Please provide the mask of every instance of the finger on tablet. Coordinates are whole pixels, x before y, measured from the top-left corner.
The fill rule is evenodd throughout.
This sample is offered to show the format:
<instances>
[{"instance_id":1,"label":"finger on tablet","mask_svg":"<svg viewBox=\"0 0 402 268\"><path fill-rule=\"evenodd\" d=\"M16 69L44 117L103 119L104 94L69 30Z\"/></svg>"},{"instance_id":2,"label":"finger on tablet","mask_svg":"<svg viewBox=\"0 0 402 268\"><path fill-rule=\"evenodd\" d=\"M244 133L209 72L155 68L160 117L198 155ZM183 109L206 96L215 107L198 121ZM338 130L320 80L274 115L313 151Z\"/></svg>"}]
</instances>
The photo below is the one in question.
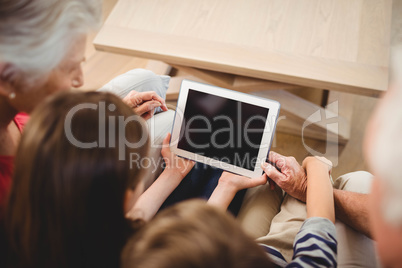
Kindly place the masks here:
<instances>
[{"instance_id":1,"label":"finger on tablet","mask_svg":"<svg viewBox=\"0 0 402 268\"><path fill-rule=\"evenodd\" d=\"M270 151L268 158L269 162L273 163L271 164L280 169L281 169L285 166L286 162L286 157L280 154L273 151Z\"/></svg>"},{"instance_id":2,"label":"finger on tablet","mask_svg":"<svg viewBox=\"0 0 402 268\"><path fill-rule=\"evenodd\" d=\"M171 133L167 133L166 137L164 138L163 143L164 146L168 146L170 141Z\"/></svg>"},{"instance_id":3,"label":"finger on tablet","mask_svg":"<svg viewBox=\"0 0 402 268\"><path fill-rule=\"evenodd\" d=\"M163 139L161 153L164 159L164 161L169 161L169 157L171 156L171 153L169 145L170 141L170 133L167 133L166 137Z\"/></svg>"},{"instance_id":4,"label":"finger on tablet","mask_svg":"<svg viewBox=\"0 0 402 268\"><path fill-rule=\"evenodd\" d=\"M279 171L272 165L268 163L262 163L262 165L261 165L265 172L265 174L279 186L282 184L280 182L285 179L286 179L285 175Z\"/></svg>"},{"instance_id":5,"label":"finger on tablet","mask_svg":"<svg viewBox=\"0 0 402 268\"><path fill-rule=\"evenodd\" d=\"M263 174L262 176L249 180L250 184L250 187L249 188L255 187L257 186L266 184L268 178L266 174Z\"/></svg>"}]
</instances>

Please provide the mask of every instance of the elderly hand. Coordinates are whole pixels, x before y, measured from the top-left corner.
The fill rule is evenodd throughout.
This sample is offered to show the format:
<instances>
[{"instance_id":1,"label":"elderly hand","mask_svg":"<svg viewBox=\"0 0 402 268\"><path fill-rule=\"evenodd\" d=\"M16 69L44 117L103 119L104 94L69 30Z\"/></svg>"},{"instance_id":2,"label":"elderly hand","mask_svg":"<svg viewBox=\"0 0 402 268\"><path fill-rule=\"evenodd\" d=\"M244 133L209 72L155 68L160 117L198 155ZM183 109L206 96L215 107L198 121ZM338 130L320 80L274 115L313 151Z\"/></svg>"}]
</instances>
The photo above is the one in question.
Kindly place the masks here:
<instances>
[{"instance_id":1,"label":"elderly hand","mask_svg":"<svg viewBox=\"0 0 402 268\"><path fill-rule=\"evenodd\" d=\"M131 108L139 115L146 120L151 118L153 116L154 112L157 107L161 107L163 111L167 111L168 109L166 105L165 100L152 91L143 92L139 92L132 90L127 96L123 98L123 102L127 104Z\"/></svg>"},{"instance_id":2,"label":"elderly hand","mask_svg":"<svg viewBox=\"0 0 402 268\"><path fill-rule=\"evenodd\" d=\"M301 166L299 164L294 157L286 157L279 154L271 151L269 155L269 163L262 163L262 167L269 178L271 180L288 194L301 201L306 203L307 181L307 177L304 168Z\"/></svg>"}]
</instances>

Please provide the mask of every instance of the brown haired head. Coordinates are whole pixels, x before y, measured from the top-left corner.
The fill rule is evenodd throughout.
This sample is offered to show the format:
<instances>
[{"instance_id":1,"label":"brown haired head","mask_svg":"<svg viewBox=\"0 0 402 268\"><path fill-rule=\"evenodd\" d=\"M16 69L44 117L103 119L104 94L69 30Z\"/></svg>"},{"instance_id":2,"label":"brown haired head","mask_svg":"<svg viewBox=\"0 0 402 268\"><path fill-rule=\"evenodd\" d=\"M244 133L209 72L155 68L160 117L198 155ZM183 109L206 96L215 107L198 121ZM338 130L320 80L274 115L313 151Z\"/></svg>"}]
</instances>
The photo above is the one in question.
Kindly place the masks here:
<instances>
[{"instance_id":1,"label":"brown haired head","mask_svg":"<svg viewBox=\"0 0 402 268\"><path fill-rule=\"evenodd\" d=\"M120 251L130 230L129 225L125 218L124 204L125 194L128 189L135 189L140 183L145 171L136 166L130 167L129 160L132 153L146 158L148 149L148 135L145 122L138 116L117 97L109 93L91 92L70 92L59 94L45 102L34 111L24 131L16 157L15 170L6 217L6 229L13 258L17 265L32 267L117 267ZM88 148L78 147L76 141L86 144ZM125 138L127 142L121 147L121 138ZM124 121L124 128L118 123Z\"/></svg>"},{"instance_id":2,"label":"brown haired head","mask_svg":"<svg viewBox=\"0 0 402 268\"><path fill-rule=\"evenodd\" d=\"M235 268L244 268L273 267L268 257L258 245L242 231L240 227L231 216L201 201L187 201L166 209L159 214L142 229L129 240L122 253L122 268L131 268L216 268L228 267Z\"/></svg>"}]
</instances>

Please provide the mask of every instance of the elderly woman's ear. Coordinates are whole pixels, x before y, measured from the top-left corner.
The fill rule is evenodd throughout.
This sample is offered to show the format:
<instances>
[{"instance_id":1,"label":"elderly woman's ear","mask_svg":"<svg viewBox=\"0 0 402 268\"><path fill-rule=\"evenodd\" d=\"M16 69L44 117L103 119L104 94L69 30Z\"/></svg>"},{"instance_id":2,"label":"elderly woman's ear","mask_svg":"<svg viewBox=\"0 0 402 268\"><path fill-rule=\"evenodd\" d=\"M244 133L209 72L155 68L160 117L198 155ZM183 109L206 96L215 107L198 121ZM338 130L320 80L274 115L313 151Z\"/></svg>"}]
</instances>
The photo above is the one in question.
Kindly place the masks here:
<instances>
[{"instance_id":1,"label":"elderly woman's ear","mask_svg":"<svg viewBox=\"0 0 402 268\"><path fill-rule=\"evenodd\" d=\"M9 95L14 93L15 95L15 90L14 86L13 86L18 79L19 73L20 73L17 68L13 65L8 63L0 63L0 94L5 96L9 96Z\"/></svg>"}]
</instances>

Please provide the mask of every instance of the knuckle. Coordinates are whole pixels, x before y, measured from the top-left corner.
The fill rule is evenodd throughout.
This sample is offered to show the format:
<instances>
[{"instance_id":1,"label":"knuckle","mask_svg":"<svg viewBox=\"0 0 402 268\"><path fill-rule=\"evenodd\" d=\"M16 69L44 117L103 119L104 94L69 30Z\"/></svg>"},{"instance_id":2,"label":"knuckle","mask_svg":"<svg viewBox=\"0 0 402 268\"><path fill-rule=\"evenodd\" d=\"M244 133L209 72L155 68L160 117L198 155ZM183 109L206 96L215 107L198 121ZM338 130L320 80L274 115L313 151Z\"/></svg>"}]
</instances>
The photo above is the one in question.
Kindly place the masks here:
<instances>
[{"instance_id":1,"label":"knuckle","mask_svg":"<svg viewBox=\"0 0 402 268\"><path fill-rule=\"evenodd\" d=\"M269 167L268 167L264 169L266 174L268 175L266 176L271 176L275 173L273 173L273 169Z\"/></svg>"},{"instance_id":2,"label":"knuckle","mask_svg":"<svg viewBox=\"0 0 402 268\"><path fill-rule=\"evenodd\" d=\"M276 162L277 166L282 166L286 165L287 159L286 157L282 157L278 158Z\"/></svg>"}]
</instances>

